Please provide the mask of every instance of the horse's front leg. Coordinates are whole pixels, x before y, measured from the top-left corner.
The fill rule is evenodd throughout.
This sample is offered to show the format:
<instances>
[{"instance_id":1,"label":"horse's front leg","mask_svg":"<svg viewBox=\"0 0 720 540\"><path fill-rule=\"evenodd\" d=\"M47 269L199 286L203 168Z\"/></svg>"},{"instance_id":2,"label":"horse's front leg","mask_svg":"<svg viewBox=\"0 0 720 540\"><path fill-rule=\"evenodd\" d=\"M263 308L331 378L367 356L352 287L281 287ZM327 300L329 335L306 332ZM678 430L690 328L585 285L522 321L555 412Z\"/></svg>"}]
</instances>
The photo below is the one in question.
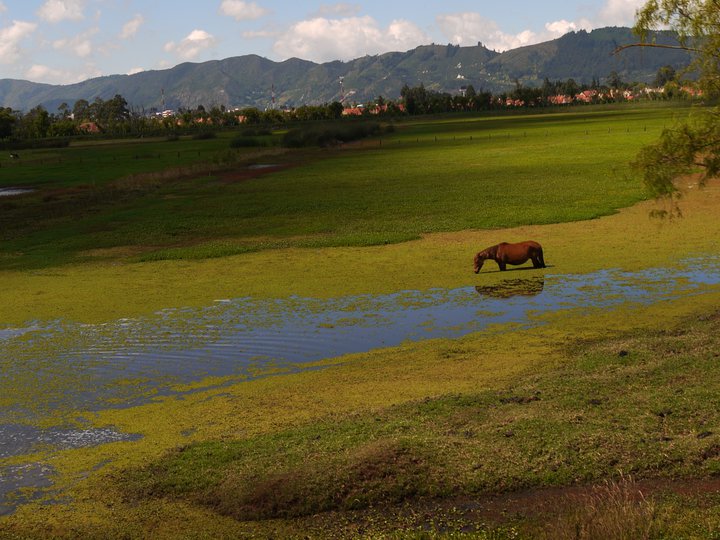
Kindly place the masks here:
<instances>
[{"instance_id":1,"label":"horse's front leg","mask_svg":"<svg viewBox=\"0 0 720 540\"><path fill-rule=\"evenodd\" d=\"M500 260L496 260L497 263L501 272L506 270L506 264L504 261Z\"/></svg>"}]
</instances>

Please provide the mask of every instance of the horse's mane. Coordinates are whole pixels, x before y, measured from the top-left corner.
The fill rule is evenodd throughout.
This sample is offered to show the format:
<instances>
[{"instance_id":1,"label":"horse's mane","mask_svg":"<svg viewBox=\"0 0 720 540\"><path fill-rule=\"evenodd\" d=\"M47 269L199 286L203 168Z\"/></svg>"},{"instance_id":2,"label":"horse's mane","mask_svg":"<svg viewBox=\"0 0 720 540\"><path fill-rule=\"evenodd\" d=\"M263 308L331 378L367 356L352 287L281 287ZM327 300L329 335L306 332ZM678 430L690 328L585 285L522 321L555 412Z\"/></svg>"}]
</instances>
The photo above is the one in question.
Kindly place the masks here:
<instances>
[{"instance_id":1,"label":"horse's mane","mask_svg":"<svg viewBox=\"0 0 720 540\"><path fill-rule=\"evenodd\" d=\"M484 259L490 259L495 257L497 253L498 245L494 245L483 250L476 255L476 260L480 258L481 257Z\"/></svg>"}]
</instances>

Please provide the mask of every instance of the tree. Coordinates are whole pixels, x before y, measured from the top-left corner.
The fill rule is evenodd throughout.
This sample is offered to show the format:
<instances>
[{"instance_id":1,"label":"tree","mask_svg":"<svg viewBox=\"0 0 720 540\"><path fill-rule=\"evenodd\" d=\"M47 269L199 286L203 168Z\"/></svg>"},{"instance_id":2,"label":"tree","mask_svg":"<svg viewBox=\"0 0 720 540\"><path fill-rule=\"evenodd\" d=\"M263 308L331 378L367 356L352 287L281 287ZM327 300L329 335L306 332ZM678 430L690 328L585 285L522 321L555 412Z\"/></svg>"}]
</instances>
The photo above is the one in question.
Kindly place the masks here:
<instances>
[{"instance_id":1,"label":"tree","mask_svg":"<svg viewBox=\"0 0 720 540\"><path fill-rule=\"evenodd\" d=\"M664 87L667 83L675 81L677 76L674 67L670 65L667 65L660 68L657 73L653 84L657 87Z\"/></svg>"},{"instance_id":2,"label":"tree","mask_svg":"<svg viewBox=\"0 0 720 540\"><path fill-rule=\"evenodd\" d=\"M73 109L73 116L76 121L81 122L88 119L87 116L89 113L89 102L84 99L80 99L75 102Z\"/></svg>"},{"instance_id":3,"label":"tree","mask_svg":"<svg viewBox=\"0 0 720 540\"><path fill-rule=\"evenodd\" d=\"M624 85L619 75L616 71L612 71L608 76L607 81L608 85L611 89L616 90L620 89Z\"/></svg>"},{"instance_id":4,"label":"tree","mask_svg":"<svg viewBox=\"0 0 720 540\"><path fill-rule=\"evenodd\" d=\"M328 112L331 118L337 119L342 117L342 115L344 108L342 104L337 101L333 101L328 107ZM382 99L381 95L378 99L379 104Z\"/></svg>"},{"instance_id":5,"label":"tree","mask_svg":"<svg viewBox=\"0 0 720 540\"><path fill-rule=\"evenodd\" d=\"M110 122L123 122L129 119L130 115L127 102L120 94L116 94L112 99L104 103L103 114L105 121Z\"/></svg>"},{"instance_id":6,"label":"tree","mask_svg":"<svg viewBox=\"0 0 720 540\"><path fill-rule=\"evenodd\" d=\"M705 93L714 97L720 96L720 6L717 0L648 0L646 4L638 11L634 30L641 37L641 43L634 46L673 48L693 52L695 56L687 71L697 71L700 76L698 82ZM677 34L678 45L659 45L648 41L651 32L656 29L668 27Z\"/></svg>"},{"instance_id":7,"label":"tree","mask_svg":"<svg viewBox=\"0 0 720 540\"><path fill-rule=\"evenodd\" d=\"M22 120L25 132L25 136L31 138L43 138L47 137L50 125L50 116L47 110L42 105L38 105L25 114Z\"/></svg>"},{"instance_id":8,"label":"tree","mask_svg":"<svg viewBox=\"0 0 720 540\"><path fill-rule=\"evenodd\" d=\"M401 97L403 98L407 112L411 115L422 114L427 114L430 110L429 98L428 93L423 84L421 83L419 87L410 88L406 83L401 90Z\"/></svg>"},{"instance_id":9,"label":"tree","mask_svg":"<svg viewBox=\"0 0 720 540\"><path fill-rule=\"evenodd\" d=\"M4 108L0 107L0 139L8 138L12 135L13 131L13 127L16 121L16 118L11 108Z\"/></svg>"},{"instance_id":10,"label":"tree","mask_svg":"<svg viewBox=\"0 0 720 540\"><path fill-rule=\"evenodd\" d=\"M573 99L580 91L580 87L574 79L570 78L562 85L562 93L569 96Z\"/></svg>"},{"instance_id":11,"label":"tree","mask_svg":"<svg viewBox=\"0 0 720 540\"><path fill-rule=\"evenodd\" d=\"M689 70L699 73L698 83L705 96L711 99L720 98L720 6L718 0L648 0L644 6L638 11L634 30L641 38L640 43L630 46L674 48L689 51L694 55ZM642 172L644 182L652 195L676 201L679 194L675 181L682 176L699 171L701 185L720 172L720 107L698 109L686 122L664 130L659 141L642 149L634 164ZM669 28L677 34L677 45L659 45L648 41L651 31L660 28ZM673 204L671 212L678 211L677 204Z\"/></svg>"},{"instance_id":12,"label":"tree","mask_svg":"<svg viewBox=\"0 0 720 540\"><path fill-rule=\"evenodd\" d=\"M67 103L63 102L58 108L58 112L60 113L61 118L65 119L69 117L70 115L70 109Z\"/></svg>"}]
</instances>

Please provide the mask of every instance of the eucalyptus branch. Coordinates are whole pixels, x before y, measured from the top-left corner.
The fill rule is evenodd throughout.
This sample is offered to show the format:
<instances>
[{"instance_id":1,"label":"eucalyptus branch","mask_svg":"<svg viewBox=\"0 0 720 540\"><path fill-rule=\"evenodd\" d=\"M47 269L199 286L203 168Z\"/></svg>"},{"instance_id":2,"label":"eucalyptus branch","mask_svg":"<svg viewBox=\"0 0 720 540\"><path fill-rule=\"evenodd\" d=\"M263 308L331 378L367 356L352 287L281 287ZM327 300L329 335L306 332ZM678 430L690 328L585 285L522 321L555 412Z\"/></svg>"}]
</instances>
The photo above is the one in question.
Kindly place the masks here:
<instances>
[{"instance_id":1,"label":"eucalyptus branch","mask_svg":"<svg viewBox=\"0 0 720 540\"><path fill-rule=\"evenodd\" d=\"M701 50L697 48L679 45L669 45L649 43L637 43L625 45L618 47L613 51L612 55L615 55L629 48L636 47L647 47L668 49L688 51L693 52L701 52Z\"/></svg>"}]
</instances>

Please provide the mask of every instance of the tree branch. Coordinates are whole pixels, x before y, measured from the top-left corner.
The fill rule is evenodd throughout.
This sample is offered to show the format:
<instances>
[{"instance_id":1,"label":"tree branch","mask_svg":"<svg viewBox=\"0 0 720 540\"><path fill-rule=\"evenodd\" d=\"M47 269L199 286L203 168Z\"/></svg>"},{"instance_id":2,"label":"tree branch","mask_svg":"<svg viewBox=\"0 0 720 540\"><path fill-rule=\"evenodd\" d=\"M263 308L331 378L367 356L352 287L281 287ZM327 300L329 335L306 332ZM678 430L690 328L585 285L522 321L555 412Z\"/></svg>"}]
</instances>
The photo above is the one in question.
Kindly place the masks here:
<instances>
[{"instance_id":1,"label":"tree branch","mask_svg":"<svg viewBox=\"0 0 720 540\"><path fill-rule=\"evenodd\" d=\"M678 50L688 51L693 52L700 52L700 49L697 48L679 45L668 45L648 43L636 43L634 44L624 45L616 48L611 55L615 55L626 49L634 47L645 47L660 48Z\"/></svg>"}]
</instances>

